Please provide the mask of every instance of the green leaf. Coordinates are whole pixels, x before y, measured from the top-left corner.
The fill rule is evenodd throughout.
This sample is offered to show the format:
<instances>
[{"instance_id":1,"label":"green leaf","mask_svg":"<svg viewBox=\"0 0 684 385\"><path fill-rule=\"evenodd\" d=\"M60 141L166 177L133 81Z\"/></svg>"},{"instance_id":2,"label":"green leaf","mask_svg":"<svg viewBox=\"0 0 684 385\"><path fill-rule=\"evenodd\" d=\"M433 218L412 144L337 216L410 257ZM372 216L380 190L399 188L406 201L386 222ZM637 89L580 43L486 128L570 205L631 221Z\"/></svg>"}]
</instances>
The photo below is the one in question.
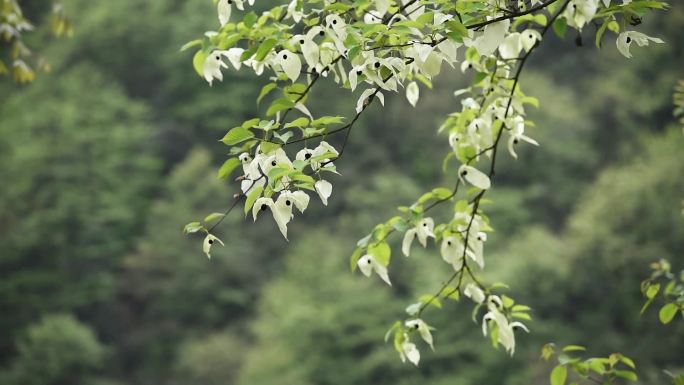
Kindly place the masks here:
<instances>
[{"instance_id":1,"label":"green leaf","mask_svg":"<svg viewBox=\"0 0 684 385\"><path fill-rule=\"evenodd\" d=\"M208 55L208 53L203 50L198 50L193 57L193 66L196 72L200 77L204 76L203 66L204 62Z\"/></svg>"},{"instance_id":2,"label":"green leaf","mask_svg":"<svg viewBox=\"0 0 684 385\"><path fill-rule=\"evenodd\" d=\"M286 124L285 124L284 128L288 128L293 127L301 128L306 127L309 123L309 119L305 117L300 117Z\"/></svg>"},{"instance_id":3,"label":"green leaf","mask_svg":"<svg viewBox=\"0 0 684 385\"><path fill-rule=\"evenodd\" d=\"M226 160L222 166L220 168L218 172L218 178L220 179L224 179L230 175L234 170L236 168L240 165L240 162L238 158L231 158L227 160Z\"/></svg>"},{"instance_id":4,"label":"green leaf","mask_svg":"<svg viewBox=\"0 0 684 385\"><path fill-rule=\"evenodd\" d=\"M389 265L391 253L391 249L386 241L380 241L382 242L371 244L368 248L368 254L372 255L378 262L385 266Z\"/></svg>"},{"instance_id":5,"label":"green leaf","mask_svg":"<svg viewBox=\"0 0 684 385\"><path fill-rule=\"evenodd\" d=\"M553 385L564 385L566 381L567 377L567 368L564 366L560 366L560 365L555 367L552 371L550 375L550 384Z\"/></svg>"},{"instance_id":6,"label":"green leaf","mask_svg":"<svg viewBox=\"0 0 684 385\"><path fill-rule=\"evenodd\" d=\"M677 305L673 303L668 303L660 309L659 316L660 321L664 324L667 324L672 321L672 320L676 314L679 309Z\"/></svg>"},{"instance_id":7,"label":"green leaf","mask_svg":"<svg viewBox=\"0 0 684 385\"><path fill-rule=\"evenodd\" d=\"M565 352L578 351L585 351L586 349L585 347L578 345L568 345L561 349Z\"/></svg>"},{"instance_id":8,"label":"green leaf","mask_svg":"<svg viewBox=\"0 0 684 385\"><path fill-rule=\"evenodd\" d=\"M263 191L264 187L260 185L250 189L247 196L245 203L244 210L245 215L247 215L249 211L252 207L257 199L261 196L261 194Z\"/></svg>"},{"instance_id":9,"label":"green leaf","mask_svg":"<svg viewBox=\"0 0 684 385\"><path fill-rule=\"evenodd\" d=\"M195 46L203 44L202 43L202 39L195 39L183 45L180 49L180 51L184 51Z\"/></svg>"},{"instance_id":10,"label":"green leaf","mask_svg":"<svg viewBox=\"0 0 684 385\"><path fill-rule=\"evenodd\" d=\"M446 24L447 27L450 31L455 32L462 37L467 37L468 35L468 31L466 27L456 18L453 19L448 21Z\"/></svg>"},{"instance_id":11,"label":"green leaf","mask_svg":"<svg viewBox=\"0 0 684 385\"><path fill-rule=\"evenodd\" d=\"M619 370L614 372L618 377L624 378L631 381L637 381L638 379L637 374L631 371L621 371Z\"/></svg>"},{"instance_id":12,"label":"green leaf","mask_svg":"<svg viewBox=\"0 0 684 385\"><path fill-rule=\"evenodd\" d=\"M276 143L267 141L262 141L260 145L260 147L261 151L265 154L269 154L281 147L281 144Z\"/></svg>"},{"instance_id":13,"label":"green leaf","mask_svg":"<svg viewBox=\"0 0 684 385\"><path fill-rule=\"evenodd\" d=\"M362 249L359 247L357 247L352 254L350 258L350 268L352 272L356 270L357 266L357 262L360 257L361 257Z\"/></svg>"},{"instance_id":14,"label":"green leaf","mask_svg":"<svg viewBox=\"0 0 684 385\"><path fill-rule=\"evenodd\" d=\"M514 318L526 320L530 321L532 320L531 316L527 313L517 312L512 312L511 315Z\"/></svg>"},{"instance_id":15,"label":"green leaf","mask_svg":"<svg viewBox=\"0 0 684 385\"><path fill-rule=\"evenodd\" d=\"M440 299L430 294L426 294L419 297L419 301L424 304L428 304L433 306L439 309L442 309L443 305Z\"/></svg>"},{"instance_id":16,"label":"green leaf","mask_svg":"<svg viewBox=\"0 0 684 385\"><path fill-rule=\"evenodd\" d=\"M266 40L260 44L256 53L255 59L258 61L263 61L264 59L275 45L277 44L277 40L271 38Z\"/></svg>"},{"instance_id":17,"label":"green leaf","mask_svg":"<svg viewBox=\"0 0 684 385\"><path fill-rule=\"evenodd\" d=\"M564 38L566 32L567 26L567 22L565 18L561 17L559 17L553 22L552 27L553 30L556 35L561 38Z\"/></svg>"},{"instance_id":18,"label":"green leaf","mask_svg":"<svg viewBox=\"0 0 684 385\"><path fill-rule=\"evenodd\" d=\"M635 363L630 358L623 356L621 356L620 359L621 362L633 369L636 369Z\"/></svg>"},{"instance_id":19,"label":"green leaf","mask_svg":"<svg viewBox=\"0 0 684 385\"><path fill-rule=\"evenodd\" d=\"M652 284L654 285L650 285L646 291L646 297L649 299L653 299L658 293L660 289L660 284Z\"/></svg>"},{"instance_id":20,"label":"green leaf","mask_svg":"<svg viewBox=\"0 0 684 385\"><path fill-rule=\"evenodd\" d=\"M274 137L278 139L284 143L288 143L286 142L295 134L291 131L288 131L283 134L279 134L278 132L274 132Z\"/></svg>"},{"instance_id":21,"label":"green leaf","mask_svg":"<svg viewBox=\"0 0 684 385\"><path fill-rule=\"evenodd\" d=\"M295 104L294 102L286 98L280 98L275 100L274 100L269 107L267 111L267 116L271 116L277 113L277 112L291 108L293 108Z\"/></svg>"},{"instance_id":22,"label":"green leaf","mask_svg":"<svg viewBox=\"0 0 684 385\"><path fill-rule=\"evenodd\" d=\"M269 83L264 86L263 86L259 95L257 98L257 105L260 104L261 100L273 90L277 87L277 83Z\"/></svg>"},{"instance_id":23,"label":"green leaf","mask_svg":"<svg viewBox=\"0 0 684 385\"><path fill-rule=\"evenodd\" d=\"M345 118L341 116L326 116L319 118L312 121L311 124L313 127L317 127L324 126L332 124L339 124L343 122Z\"/></svg>"},{"instance_id":24,"label":"green leaf","mask_svg":"<svg viewBox=\"0 0 684 385\"><path fill-rule=\"evenodd\" d=\"M229 145L234 145L254 137L254 134L248 129L241 127L235 127L228 132L221 140L224 144Z\"/></svg>"},{"instance_id":25,"label":"green leaf","mask_svg":"<svg viewBox=\"0 0 684 385\"><path fill-rule=\"evenodd\" d=\"M200 222L191 222L186 225L183 230L186 234L195 233L199 231L204 229Z\"/></svg>"},{"instance_id":26,"label":"green leaf","mask_svg":"<svg viewBox=\"0 0 684 385\"><path fill-rule=\"evenodd\" d=\"M207 223L211 222L220 218L224 217L226 215L223 213L219 213L215 212L210 214L204 218L204 222Z\"/></svg>"}]
</instances>

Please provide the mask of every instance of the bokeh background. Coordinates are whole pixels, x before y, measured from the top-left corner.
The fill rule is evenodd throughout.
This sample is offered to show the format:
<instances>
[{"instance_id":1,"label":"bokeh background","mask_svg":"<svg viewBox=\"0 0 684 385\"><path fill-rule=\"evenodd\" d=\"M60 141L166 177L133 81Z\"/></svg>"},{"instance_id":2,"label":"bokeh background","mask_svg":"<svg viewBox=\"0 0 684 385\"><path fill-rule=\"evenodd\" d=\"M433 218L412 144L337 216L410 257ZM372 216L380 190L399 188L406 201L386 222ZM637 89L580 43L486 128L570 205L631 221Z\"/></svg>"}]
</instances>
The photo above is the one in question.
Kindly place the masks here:
<instances>
[{"instance_id":1,"label":"bokeh background","mask_svg":"<svg viewBox=\"0 0 684 385\"><path fill-rule=\"evenodd\" d=\"M51 40L42 50L54 69L29 86L16 86L6 78L0 82L0 383L30 385L73 384L93 385L154 384L184 385L503 384L547 384L550 364L539 360L540 347L547 342L588 345L590 356L620 352L635 359L642 384L667 384L663 370L684 371L684 321L659 326L656 308L640 317L639 281L649 274L648 262L669 258L676 268L684 268L684 138L672 115L672 88L684 74L684 7L676 1L671 10L647 16L640 30L662 37L668 43L635 50L631 61L619 55L611 38L597 51L589 25L580 48L572 35L561 41L551 36L533 57L521 81L526 92L541 99L543 108L531 114L538 127L529 130L542 146L522 149L519 161L504 154L487 209L496 230L487 243L487 280L509 283L509 295L534 308L530 335L520 334L514 358L492 348L472 319L468 301L427 312L426 319L437 328L435 352L424 349L420 368L404 365L382 335L418 295L431 291L450 273L433 246L406 259L395 254L392 288L349 272L348 259L358 238L428 188L452 184L454 173L441 174L441 158L448 150L446 139L435 134L446 113L460 108L452 90L468 81L459 71L444 72L413 110L402 95L389 98L386 108L373 107L354 129L345 155L336 163L340 172L329 208L317 201L290 225L290 243L284 241L271 220L252 223L235 211L217 231L227 247L215 249L210 261L201 252L201 239L182 235L183 224L228 207L236 185L215 177L228 149L218 141L229 128L260 113L254 101L264 79L232 71L212 88L192 71L191 54L178 48L218 23L210 0L117 1L65 0L76 31L72 39ZM351 115L356 97L327 85L315 90L312 111ZM23 4L30 19L41 22L43 1ZM47 34L40 32L32 37L39 46Z\"/></svg>"}]
</instances>

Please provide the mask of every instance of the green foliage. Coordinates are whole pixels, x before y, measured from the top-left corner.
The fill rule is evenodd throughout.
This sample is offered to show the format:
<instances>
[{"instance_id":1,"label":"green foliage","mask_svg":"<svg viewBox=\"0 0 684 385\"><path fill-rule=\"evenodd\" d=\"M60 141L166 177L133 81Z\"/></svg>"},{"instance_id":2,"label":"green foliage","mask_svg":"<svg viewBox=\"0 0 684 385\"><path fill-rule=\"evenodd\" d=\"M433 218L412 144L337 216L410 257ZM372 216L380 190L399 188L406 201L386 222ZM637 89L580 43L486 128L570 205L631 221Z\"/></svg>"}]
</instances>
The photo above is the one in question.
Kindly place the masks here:
<instances>
[{"instance_id":1,"label":"green foliage","mask_svg":"<svg viewBox=\"0 0 684 385\"><path fill-rule=\"evenodd\" d=\"M24 336L19 340L17 348L17 355L8 371L4 373L0 372L0 384L52 385L81 382L80 379L92 374L98 369L102 367L105 356L105 349L98 340L91 328L75 319L72 315L62 314L51 314L43 317L40 322L29 326Z\"/></svg>"},{"instance_id":2,"label":"green foliage","mask_svg":"<svg viewBox=\"0 0 684 385\"><path fill-rule=\"evenodd\" d=\"M88 308L112 298L114 287L113 271L121 264L111 255L119 255L129 248L139 230L148 202L147 196L153 189L158 165L151 148L141 151L142 144L149 140L147 128L148 111L144 106L128 99L118 87L109 85L98 71L89 67L77 67L48 84L42 79L0 107L0 164L0 178L4 182L0 194L0 247L3 251L1 261L0 306L14 317L2 317L0 328L5 331L0 339L2 350L12 345L12 336L27 323L47 311L63 311ZM95 98L83 90L98 90L99 97Z\"/></svg>"},{"instance_id":3,"label":"green foliage","mask_svg":"<svg viewBox=\"0 0 684 385\"><path fill-rule=\"evenodd\" d=\"M659 316L660 321L664 324L670 323L679 312L684 319L684 270L677 275L672 273L670 264L667 260L661 259L660 261L652 263L651 267L653 271L650 277L641 283L641 288L642 294L647 298L641 310L642 315L650 305L655 301L658 294L661 294L665 304L660 307Z\"/></svg>"},{"instance_id":4,"label":"green foliage","mask_svg":"<svg viewBox=\"0 0 684 385\"><path fill-rule=\"evenodd\" d=\"M621 379L632 381L637 381L636 367L633 361L629 358L619 353L614 353L606 357L594 357L586 359L576 356L587 349L577 345L569 345L562 348L560 352L556 352L554 343L544 345L541 357L547 362L555 356L558 363L551 371L549 379L550 385L563 385L569 383L574 385L584 383L598 383L606 385L611 384L620 383Z\"/></svg>"},{"instance_id":5,"label":"green foliage","mask_svg":"<svg viewBox=\"0 0 684 385\"><path fill-rule=\"evenodd\" d=\"M246 355L248 344L233 332L223 331L192 339L181 345L177 354L177 360L175 366L174 382L189 384L222 385L228 383L235 383L240 367Z\"/></svg>"}]
</instances>

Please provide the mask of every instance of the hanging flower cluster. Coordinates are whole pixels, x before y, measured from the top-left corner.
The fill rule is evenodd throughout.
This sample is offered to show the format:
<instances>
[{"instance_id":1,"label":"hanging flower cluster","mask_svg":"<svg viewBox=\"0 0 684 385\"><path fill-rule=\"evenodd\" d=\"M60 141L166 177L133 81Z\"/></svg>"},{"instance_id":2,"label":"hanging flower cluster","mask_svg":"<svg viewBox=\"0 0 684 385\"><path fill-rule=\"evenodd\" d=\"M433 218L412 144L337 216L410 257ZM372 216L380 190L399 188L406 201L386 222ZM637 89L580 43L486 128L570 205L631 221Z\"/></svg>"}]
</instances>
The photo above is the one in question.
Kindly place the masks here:
<instances>
[{"instance_id":1,"label":"hanging flower cluster","mask_svg":"<svg viewBox=\"0 0 684 385\"><path fill-rule=\"evenodd\" d=\"M185 45L185 49L199 46L192 61L197 72L211 85L223 80L225 72L245 68L270 79L260 92L257 103L270 99L263 118L251 119L228 131L222 140L231 156L219 170L219 178L226 178L241 166L239 197L245 197L244 212L256 219L262 211L269 211L284 237L296 211L304 212L314 191L326 206L333 190L328 174L337 172L332 162L343 154L352 126L373 102L384 105L385 94L402 92L411 106L417 106L422 87L431 88L433 79L446 67L473 79L470 86L454 93L460 100L460 109L450 114L440 128L448 145L444 168L454 175L454 188L438 187L424 194L413 205L400 208L400 214L376 226L370 234L359 241L349 263L352 269L391 285L389 269L392 251L388 237L393 233L404 233L400 251L409 258L416 239L425 250L434 244L450 276L436 293L423 295L406 309L409 319L395 322L385 338L394 337L394 345L402 360L418 365L421 351L410 337L416 332L429 347L434 349L433 330L421 316L429 306L442 307L442 299L471 298L481 316L483 332L512 355L515 349L515 329L529 330L520 320L530 320L529 307L515 304L513 299L494 292L502 286L483 284L478 273L486 266L485 244L492 229L481 207L482 197L491 189L499 145L503 141L510 157L516 159L524 147L540 145L527 130L535 125L526 117L528 107L539 107L538 100L523 93L519 84L520 73L528 57L552 31L562 38L569 27L583 33L590 22L599 25L595 35L598 46L607 30L615 34L618 51L629 58L632 41L641 46L662 41L625 28L637 15L665 6L663 2L642 0L520 0L512 10L510 1L496 0L449 2L433 0L373 0L348 3L330 0L292 0L258 14L250 10L254 0L218 0L217 5L219 29ZM327 116L314 117L306 105L314 84L324 78L359 96L352 117ZM226 214L212 214L203 221L186 225L186 232L206 232L204 252L218 239L212 233L211 221L221 220ZM426 215L433 207L448 202L453 205L453 215L443 218ZM346 132L344 141L336 149L332 135ZM236 9L244 16L237 20Z\"/></svg>"}]
</instances>

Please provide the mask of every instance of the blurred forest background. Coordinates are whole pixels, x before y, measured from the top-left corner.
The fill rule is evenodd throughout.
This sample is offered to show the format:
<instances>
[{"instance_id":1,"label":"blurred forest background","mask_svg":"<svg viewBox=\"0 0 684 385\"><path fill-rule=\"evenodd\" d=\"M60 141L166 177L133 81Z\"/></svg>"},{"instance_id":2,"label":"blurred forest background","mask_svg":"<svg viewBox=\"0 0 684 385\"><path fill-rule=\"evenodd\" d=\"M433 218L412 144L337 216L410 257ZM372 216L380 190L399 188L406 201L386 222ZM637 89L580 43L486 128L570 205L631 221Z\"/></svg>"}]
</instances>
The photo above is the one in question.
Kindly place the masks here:
<instances>
[{"instance_id":1,"label":"blurred forest background","mask_svg":"<svg viewBox=\"0 0 684 385\"><path fill-rule=\"evenodd\" d=\"M201 252L200 239L181 234L185 223L228 206L236 185L216 179L217 166L224 161L226 148L218 141L226 130L259 113L254 101L264 80L227 70L228 79L210 88L192 69L190 52L179 53L179 47L218 23L211 0L117 1L65 0L75 28L75 37L42 43L47 33L32 36L54 68L29 86L16 86L3 77L0 90L0 384L45 385L201 384L205 385L486 384L547 384L549 365L538 358L544 342L587 344L590 354L601 355L617 351L635 359L642 384L667 384L662 370L684 371L684 321L660 326L655 308L640 318L639 281L649 274L648 263L666 257L676 269L684 268L684 219L680 210L684 196L684 139L672 116L672 87L684 74L684 7L679 5L644 19L643 31L663 38L668 43L637 50L630 61L618 55L612 37L597 51L589 26L582 47L575 46L575 36L547 38L522 78L524 91L541 99L543 107L532 115L538 126L530 132L542 146L521 150L519 161L504 156L488 209L496 231L490 238L487 280L508 282L511 296L535 309L530 335L520 334L515 357L493 350L471 319L471 303L449 303L442 311L430 310L425 318L437 328L435 352L424 350L420 368L402 364L390 345L381 341L387 328L420 293L416 287L432 287L450 274L433 247L392 264L394 288L349 272L348 258L357 240L399 205L412 202L424 189L453 183L454 173L441 174L441 155L448 151L446 139L435 134L446 113L459 109L452 91L467 80L458 71L444 72L413 110L401 94L390 99L385 110L374 106L355 129L347 153L336 164L340 172L329 208L316 202L291 225L290 243L285 242L271 221L247 222L235 211L216 233L227 243L208 260ZM317 110L351 115L356 96L323 86L316 90ZM43 2L23 2L29 18L41 23Z\"/></svg>"}]
</instances>

